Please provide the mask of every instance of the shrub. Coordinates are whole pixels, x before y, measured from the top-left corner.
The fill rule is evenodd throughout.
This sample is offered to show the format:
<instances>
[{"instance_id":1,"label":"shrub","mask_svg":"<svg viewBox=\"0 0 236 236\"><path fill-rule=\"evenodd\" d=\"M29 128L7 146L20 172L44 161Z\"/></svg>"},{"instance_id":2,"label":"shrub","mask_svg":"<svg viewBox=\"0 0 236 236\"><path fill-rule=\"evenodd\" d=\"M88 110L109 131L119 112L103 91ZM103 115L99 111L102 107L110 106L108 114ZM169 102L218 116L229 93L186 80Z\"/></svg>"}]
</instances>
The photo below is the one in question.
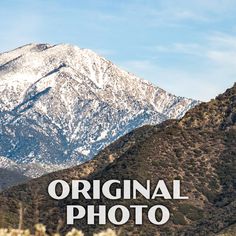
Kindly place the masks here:
<instances>
[{"instance_id":1,"label":"shrub","mask_svg":"<svg viewBox=\"0 0 236 236\"><path fill-rule=\"evenodd\" d=\"M174 224L181 225L186 225L187 221L185 219L183 214L179 212L174 212L172 221L173 221Z\"/></svg>"},{"instance_id":2,"label":"shrub","mask_svg":"<svg viewBox=\"0 0 236 236\"><path fill-rule=\"evenodd\" d=\"M203 218L203 210L192 205L188 204L181 204L179 207L180 212L183 214L189 219L193 221L199 220Z\"/></svg>"},{"instance_id":3,"label":"shrub","mask_svg":"<svg viewBox=\"0 0 236 236\"><path fill-rule=\"evenodd\" d=\"M33 235L29 230L11 229L0 229L0 236L48 236L46 232L46 228L45 226L41 224L37 224L35 227L35 232ZM116 232L115 231L111 229L107 229L106 231L103 231L96 234L92 234L95 236L117 236ZM64 235L69 236L84 236L83 232L79 230L75 229L73 229ZM51 234L55 236L61 236L58 234Z\"/></svg>"}]
</instances>

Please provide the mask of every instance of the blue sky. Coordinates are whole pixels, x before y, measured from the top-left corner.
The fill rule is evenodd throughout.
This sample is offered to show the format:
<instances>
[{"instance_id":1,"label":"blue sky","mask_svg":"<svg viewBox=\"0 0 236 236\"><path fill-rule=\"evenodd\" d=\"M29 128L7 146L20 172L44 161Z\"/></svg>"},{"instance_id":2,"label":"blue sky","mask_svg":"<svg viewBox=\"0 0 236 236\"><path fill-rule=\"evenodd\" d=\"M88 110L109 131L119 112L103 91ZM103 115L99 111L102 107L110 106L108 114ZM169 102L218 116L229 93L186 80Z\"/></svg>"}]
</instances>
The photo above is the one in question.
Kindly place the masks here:
<instances>
[{"instance_id":1,"label":"blue sky","mask_svg":"<svg viewBox=\"0 0 236 236\"><path fill-rule=\"evenodd\" d=\"M90 48L125 69L175 94L206 101L233 85L236 80L236 0L119 0L12 0L1 0L0 5L0 13L1 17L0 26L0 48L1 52L32 42L39 43L69 43L84 48Z\"/></svg>"}]
</instances>

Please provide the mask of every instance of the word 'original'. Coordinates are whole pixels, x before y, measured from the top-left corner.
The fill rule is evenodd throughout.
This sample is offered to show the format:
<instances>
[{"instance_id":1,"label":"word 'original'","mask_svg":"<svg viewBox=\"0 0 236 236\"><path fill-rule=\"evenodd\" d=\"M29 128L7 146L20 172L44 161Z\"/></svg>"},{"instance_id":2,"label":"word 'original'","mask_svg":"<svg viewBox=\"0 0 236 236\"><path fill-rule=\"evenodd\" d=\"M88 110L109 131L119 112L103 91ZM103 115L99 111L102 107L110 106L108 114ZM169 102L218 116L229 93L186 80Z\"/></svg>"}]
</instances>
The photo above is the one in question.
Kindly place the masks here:
<instances>
[{"instance_id":1,"label":"word 'original'","mask_svg":"<svg viewBox=\"0 0 236 236\"><path fill-rule=\"evenodd\" d=\"M74 200L86 199L89 200L91 199L98 200L104 197L109 200L130 199L136 199L142 197L148 199L153 199L160 198L167 199L184 200L189 198L186 196L181 196L181 185L180 180L173 180L172 189L172 194L169 190L164 180L159 180L155 186L151 186L150 180L146 181L145 186L136 180L125 180L121 181L117 180L110 180L103 183L99 180L94 180L90 182L86 180L72 180L70 184L63 180L53 180L48 187L48 192L51 197L56 200L62 200L68 197ZM144 205L131 205L128 207L121 205L114 205L108 209L105 205L96 206L87 204L86 206L78 205L67 205L67 224L74 224L76 220L86 220L86 223L90 225L95 224L95 220L100 224L106 224L108 219L113 225L121 225L127 223L130 219L132 209L134 212L134 221L136 225L141 225L143 222L143 215L145 211L150 222L156 225L163 225L170 219L170 213L167 207L163 205L156 205L152 206Z\"/></svg>"}]
</instances>

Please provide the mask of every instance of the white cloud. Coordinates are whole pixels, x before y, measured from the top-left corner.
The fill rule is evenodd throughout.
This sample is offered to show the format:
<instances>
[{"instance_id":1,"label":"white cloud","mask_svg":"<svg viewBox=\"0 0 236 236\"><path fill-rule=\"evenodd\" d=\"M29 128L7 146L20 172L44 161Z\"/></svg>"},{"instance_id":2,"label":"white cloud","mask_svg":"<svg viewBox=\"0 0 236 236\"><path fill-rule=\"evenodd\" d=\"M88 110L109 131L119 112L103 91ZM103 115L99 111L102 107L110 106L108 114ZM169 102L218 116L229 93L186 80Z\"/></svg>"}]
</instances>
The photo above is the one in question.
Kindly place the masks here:
<instances>
[{"instance_id":1,"label":"white cloud","mask_svg":"<svg viewBox=\"0 0 236 236\"><path fill-rule=\"evenodd\" d=\"M215 63L217 63L217 65L221 67L226 68L230 71L230 69L233 73L235 71L236 61L236 37L234 36L220 33L216 33L215 35L209 37L209 41L208 46L211 49L206 49L206 55L208 59Z\"/></svg>"}]
</instances>

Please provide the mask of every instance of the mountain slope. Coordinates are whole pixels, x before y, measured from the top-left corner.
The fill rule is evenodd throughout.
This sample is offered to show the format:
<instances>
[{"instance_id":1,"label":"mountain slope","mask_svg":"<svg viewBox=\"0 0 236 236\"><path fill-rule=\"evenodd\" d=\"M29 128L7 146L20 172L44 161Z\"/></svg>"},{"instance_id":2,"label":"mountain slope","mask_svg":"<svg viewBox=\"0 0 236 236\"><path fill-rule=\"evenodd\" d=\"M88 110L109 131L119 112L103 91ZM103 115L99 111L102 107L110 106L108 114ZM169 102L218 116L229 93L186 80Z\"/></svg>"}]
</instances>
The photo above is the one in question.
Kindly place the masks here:
<instances>
[{"instance_id":1,"label":"mountain slope","mask_svg":"<svg viewBox=\"0 0 236 236\"><path fill-rule=\"evenodd\" d=\"M182 195L187 195L190 200L148 200L142 197L135 200L110 200L103 198L99 200L80 200L79 204L86 205L95 204L105 204L108 208L116 204L127 206L135 204L140 204L149 206L160 204L167 206L171 213L171 217L168 223L162 226L156 226L149 223L144 214L144 224L140 226L135 226L132 218L127 224L116 227L110 224L89 226L82 220L78 221L74 227L83 229L88 235L103 228L112 227L120 231L122 235L164 235L215 235L236 222L236 188L235 184L236 174L236 121L235 117L236 111L236 83L232 88L208 103L203 103L190 110L180 121L176 120L167 121L159 125L153 126L144 126L131 132L110 145L98 154L94 159L76 167L52 173L30 181L26 184L17 186L3 192L0 196L2 217L0 221L3 226L17 227L19 202L22 202L25 209L24 222L25 227L31 227L38 221L46 224L49 230L55 230L59 228L62 233L71 228L65 224L65 205L79 203L68 198L60 201L54 201L48 196L47 187L50 182L55 179L63 179L69 182L73 179L99 179L103 182L112 179L135 179L142 183L149 179L153 185L160 179L164 179L169 187L174 179L180 179L182 183Z\"/></svg>"},{"instance_id":2,"label":"mountain slope","mask_svg":"<svg viewBox=\"0 0 236 236\"><path fill-rule=\"evenodd\" d=\"M0 185L0 191L1 191L6 188L8 188L16 184L16 178L18 184L28 181L31 178L28 178L25 176L20 172L14 171L7 169L0 168L0 180L1 178Z\"/></svg>"},{"instance_id":3,"label":"mountain slope","mask_svg":"<svg viewBox=\"0 0 236 236\"><path fill-rule=\"evenodd\" d=\"M48 172L75 165L90 159L108 144L125 134L136 128L146 124L155 124L171 118L180 118L189 109L199 102L172 95L146 81L140 79L129 73L125 72L109 61L99 56L90 50L68 45L30 44L0 55L0 155L27 169L28 164L34 166L34 175L26 174L31 177L39 176Z\"/></svg>"}]
</instances>

